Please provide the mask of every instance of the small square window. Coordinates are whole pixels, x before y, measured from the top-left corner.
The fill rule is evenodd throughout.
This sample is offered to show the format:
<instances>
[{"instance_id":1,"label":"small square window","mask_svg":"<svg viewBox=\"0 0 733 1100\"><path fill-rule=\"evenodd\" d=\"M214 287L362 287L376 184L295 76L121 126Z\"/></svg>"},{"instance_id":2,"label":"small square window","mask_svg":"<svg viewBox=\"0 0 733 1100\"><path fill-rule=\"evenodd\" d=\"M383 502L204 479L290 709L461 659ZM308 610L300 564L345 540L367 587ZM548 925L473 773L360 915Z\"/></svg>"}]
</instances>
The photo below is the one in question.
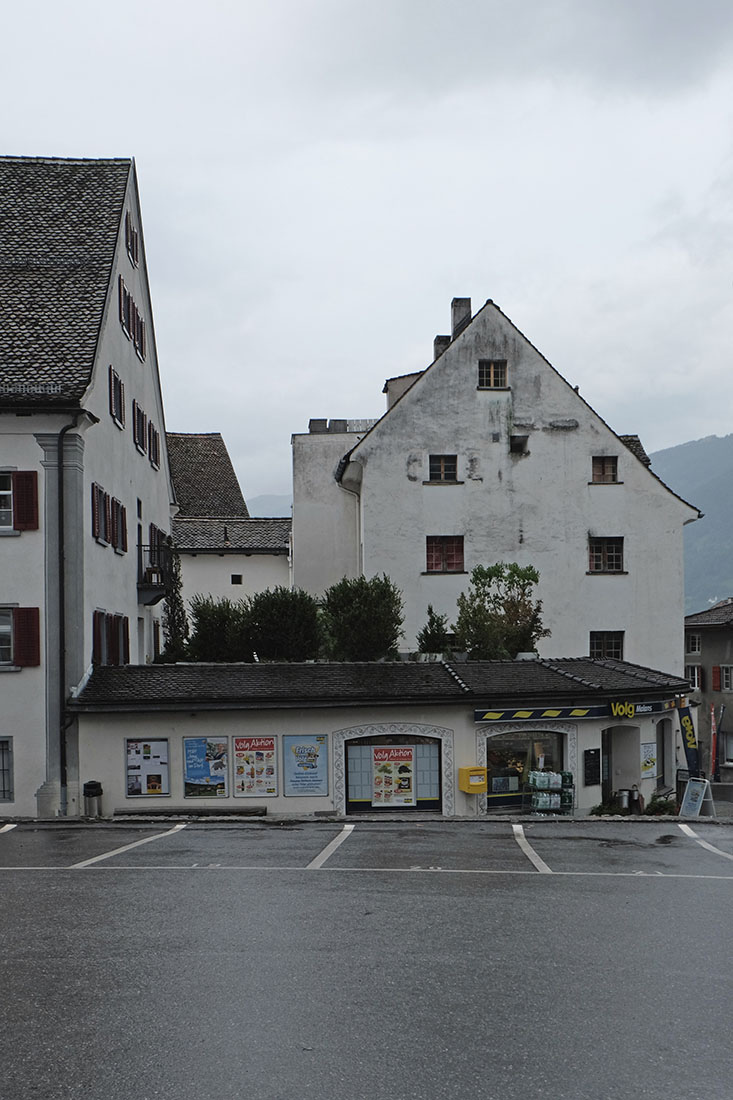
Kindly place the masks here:
<instances>
[{"instance_id":1,"label":"small square window","mask_svg":"<svg viewBox=\"0 0 733 1100\"><path fill-rule=\"evenodd\" d=\"M429 481L436 482L446 481L453 482L457 480L457 455L431 455L429 457Z\"/></svg>"},{"instance_id":2,"label":"small square window","mask_svg":"<svg viewBox=\"0 0 733 1100\"><path fill-rule=\"evenodd\" d=\"M243 575L239 574L231 574L231 585L242 585L243 581Z\"/></svg>"},{"instance_id":3,"label":"small square window","mask_svg":"<svg viewBox=\"0 0 733 1100\"><path fill-rule=\"evenodd\" d=\"M464 536L427 536L426 543L426 573L449 573L464 572Z\"/></svg>"},{"instance_id":4,"label":"small square window","mask_svg":"<svg viewBox=\"0 0 733 1100\"><path fill-rule=\"evenodd\" d=\"M616 456L593 456L592 461L592 482L596 484L605 484L616 483L618 480L618 460Z\"/></svg>"},{"instance_id":5,"label":"small square window","mask_svg":"<svg viewBox=\"0 0 733 1100\"><path fill-rule=\"evenodd\" d=\"M624 631L590 631L590 658L595 659L606 659L623 660L623 653Z\"/></svg>"},{"instance_id":6,"label":"small square window","mask_svg":"<svg viewBox=\"0 0 733 1100\"><path fill-rule=\"evenodd\" d=\"M589 573L618 573L624 571L623 552L623 538L607 538L589 537Z\"/></svg>"},{"instance_id":7,"label":"small square window","mask_svg":"<svg viewBox=\"0 0 733 1100\"><path fill-rule=\"evenodd\" d=\"M478 363L478 388L507 388L507 361L496 359L481 359Z\"/></svg>"}]
</instances>

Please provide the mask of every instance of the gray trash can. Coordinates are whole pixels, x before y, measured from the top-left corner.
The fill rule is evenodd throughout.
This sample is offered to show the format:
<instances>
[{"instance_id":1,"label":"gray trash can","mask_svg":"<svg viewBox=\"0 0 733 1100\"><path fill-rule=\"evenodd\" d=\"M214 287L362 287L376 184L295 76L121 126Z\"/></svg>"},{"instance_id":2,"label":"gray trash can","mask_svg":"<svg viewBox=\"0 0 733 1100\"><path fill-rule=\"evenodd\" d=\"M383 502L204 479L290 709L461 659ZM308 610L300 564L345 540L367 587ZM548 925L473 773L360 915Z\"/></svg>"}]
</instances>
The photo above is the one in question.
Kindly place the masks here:
<instances>
[{"instance_id":1,"label":"gray trash can","mask_svg":"<svg viewBox=\"0 0 733 1100\"><path fill-rule=\"evenodd\" d=\"M622 789L617 792L618 805L620 812L628 812L629 808L629 802L631 793L629 789Z\"/></svg>"},{"instance_id":2,"label":"gray trash can","mask_svg":"<svg viewBox=\"0 0 733 1100\"><path fill-rule=\"evenodd\" d=\"M84 816L89 817L99 817L101 814L101 800L103 792L101 782L97 781L86 781L83 786L84 810Z\"/></svg>"}]
</instances>

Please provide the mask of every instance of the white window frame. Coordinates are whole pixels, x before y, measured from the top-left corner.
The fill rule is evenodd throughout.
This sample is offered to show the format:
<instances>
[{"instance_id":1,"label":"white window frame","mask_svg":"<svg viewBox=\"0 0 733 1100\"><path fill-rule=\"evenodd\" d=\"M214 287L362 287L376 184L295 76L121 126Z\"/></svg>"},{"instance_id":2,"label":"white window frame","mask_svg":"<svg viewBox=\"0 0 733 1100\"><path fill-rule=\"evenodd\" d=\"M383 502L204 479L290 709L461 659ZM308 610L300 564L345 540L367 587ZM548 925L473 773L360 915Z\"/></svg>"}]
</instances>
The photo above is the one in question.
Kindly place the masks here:
<instances>
[{"instance_id":1,"label":"white window frame","mask_svg":"<svg viewBox=\"0 0 733 1100\"><path fill-rule=\"evenodd\" d=\"M701 633L688 633L686 639L686 652L691 654L696 653L700 654L702 650L701 641Z\"/></svg>"},{"instance_id":2,"label":"white window frame","mask_svg":"<svg viewBox=\"0 0 733 1100\"><path fill-rule=\"evenodd\" d=\"M13 611L11 607L3 606L0 609L0 665L13 665ZM5 643L1 640L7 635L7 642ZM7 630L4 623L7 622Z\"/></svg>"},{"instance_id":3,"label":"white window frame","mask_svg":"<svg viewBox=\"0 0 733 1100\"><path fill-rule=\"evenodd\" d=\"M720 676L721 692L733 692L733 665L720 665Z\"/></svg>"},{"instance_id":4,"label":"white window frame","mask_svg":"<svg viewBox=\"0 0 733 1100\"><path fill-rule=\"evenodd\" d=\"M698 664L685 665L685 677L690 683L692 690L701 690L702 680L702 666Z\"/></svg>"}]
</instances>

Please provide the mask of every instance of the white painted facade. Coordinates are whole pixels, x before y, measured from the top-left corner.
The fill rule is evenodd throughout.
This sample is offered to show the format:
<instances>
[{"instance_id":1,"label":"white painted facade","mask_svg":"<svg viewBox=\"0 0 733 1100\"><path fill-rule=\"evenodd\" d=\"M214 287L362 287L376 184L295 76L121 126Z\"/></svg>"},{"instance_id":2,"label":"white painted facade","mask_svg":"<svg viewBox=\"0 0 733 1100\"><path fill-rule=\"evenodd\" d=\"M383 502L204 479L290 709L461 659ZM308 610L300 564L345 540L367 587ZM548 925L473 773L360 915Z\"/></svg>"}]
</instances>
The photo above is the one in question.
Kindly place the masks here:
<instances>
[{"instance_id":1,"label":"white painted facade","mask_svg":"<svg viewBox=\"0 0 733 1100\"><path fill-rule=\"evenodd\" d=\"M216 599L226 598L232 600L242 599L279 586L290 588L290 569L288 556L284 554L266 553L181 551L182 598L187 609L192 597L197 594L209 595ZM239 582L232 578L242 578Z\"/></svg>"},{"instance_id":2,"label":"white painted facade","mask_svg":"<svg viewBox=\"0 0 733 1100\"><path fill-rule=\"evenodd\" d=\"M405 648L414 648L416 634L426 622L428 603L454 623L458 594L466 589L473 566L507 560L534 566L541 573L538 593L551 635L537 646L542 656L588 654L590 632L623 632L623 660L675 673L682 671L683 595L682 526L698 517L698 511L671 492L584 401L492 302L488 302L402 394L400 386L388 387L389 411L366 434L313 432L293 436L293 583L317 595L344 576L387 574L402 592L405 605ZM463 536L464 572L427 572L426 543L427 536ZM623 570L589 573L590 538L623 538ZM506 361L506 387L479 387L478 360ZM456 480L439 483L430 480L429 455L456 455ZM617 458L617 482L593 483L593 457Z\"/></svg>"},{"instance_id":3,"label":"white painted facade","mask_svg":"<svg viewBox=\"0 0 733 1100\"><path fill-rule=\"evenodd\" d=\"M55 412L0 408L0 470L37 471L39 528L0 539L0 605L40 608L40 666L20 668L0 663L0 739L11 740L14 799L0 802L0 817L74 815L79 812L80 792L76 730L72 723L62 735L62 703L91 670L94 611L128 618L131 663L151 662L162 605L142 604L138 590L138 543L147 544L149 524L170 532L172 497L165 445L165 428L135 172L132 161L101 323L90 385L81 401ZM92 484L97 484L127 509L127 551L116 550L92 536ZM118 278L121 274L148 329L145 360L140 359L120 323ZM137 401L160 435L160 464L157 470L133 442L132 401ZM125 386L125 428L117 425L110 412L109 373L111 365ZM60 590L58 457L60 432L63 436L63 598ZM129 213L140 237L139 267L132 263L125 245L124 218ZM67 742L67 784L61 782L61 737ZM60 681L63 647L65 667L63 686Z\"/></svg>"}]
</instances>

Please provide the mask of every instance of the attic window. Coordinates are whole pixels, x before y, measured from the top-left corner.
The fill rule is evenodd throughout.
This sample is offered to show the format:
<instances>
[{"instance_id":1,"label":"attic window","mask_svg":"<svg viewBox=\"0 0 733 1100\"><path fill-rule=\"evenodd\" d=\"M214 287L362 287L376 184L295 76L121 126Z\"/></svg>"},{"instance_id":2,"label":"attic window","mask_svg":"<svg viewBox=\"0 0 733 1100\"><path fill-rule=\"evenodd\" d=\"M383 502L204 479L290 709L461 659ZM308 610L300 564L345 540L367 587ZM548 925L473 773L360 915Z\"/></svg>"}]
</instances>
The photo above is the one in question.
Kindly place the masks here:
<instances>
[{"instance_id":1,"label":"attic window","mask_svg":"<svg viewBox=\"0 0 733 1100\"><path fill-rule=\"evenodd\" d=\"M480 359L478 362L478 389L497 388L507 388L507 361L499 359Z\"/></svg>"},{"instance_id":2,"label":"attic window","mask_svg":"<svg viewBox=\"0 0 733 1100\"><path fill-rule=\"evenodd\" d=\"M618 461L617 456L593 456L592 461L592 483L597 484L604 484L617 483L618 479Z\"/></svg>"},{"instance_id":3,"label":"attic window","mask_svg":"<svg viewBox=\"0 0 733 1100\"><path fill-rule=\"evenodd\" d=\"M514 454L529 454L528 445L528 435L512 435L510 438L510 452Z\"/></svg>"},{"instance_id":4,"label":"attic window","mask_svg":"<svg viewBox=\"0 0 733 1100\"><path fill-rule=\"evenodd\" d=\"M457 455L441 455L431 454L429 457L429 482L456 482L457 478Z\"/></svg>"},{"instance_id":5,"label":"attic window","mask_svg":"<svg viewBox=\"0 0 733 1100\"><path fill-rule=\"evenodd\" d=\"M125 237L126 249L131 262L135 268L139 265L139 235L137 230L134 225L131 214L127 212L125 218Z\"/></svg>"}]
</instances>

